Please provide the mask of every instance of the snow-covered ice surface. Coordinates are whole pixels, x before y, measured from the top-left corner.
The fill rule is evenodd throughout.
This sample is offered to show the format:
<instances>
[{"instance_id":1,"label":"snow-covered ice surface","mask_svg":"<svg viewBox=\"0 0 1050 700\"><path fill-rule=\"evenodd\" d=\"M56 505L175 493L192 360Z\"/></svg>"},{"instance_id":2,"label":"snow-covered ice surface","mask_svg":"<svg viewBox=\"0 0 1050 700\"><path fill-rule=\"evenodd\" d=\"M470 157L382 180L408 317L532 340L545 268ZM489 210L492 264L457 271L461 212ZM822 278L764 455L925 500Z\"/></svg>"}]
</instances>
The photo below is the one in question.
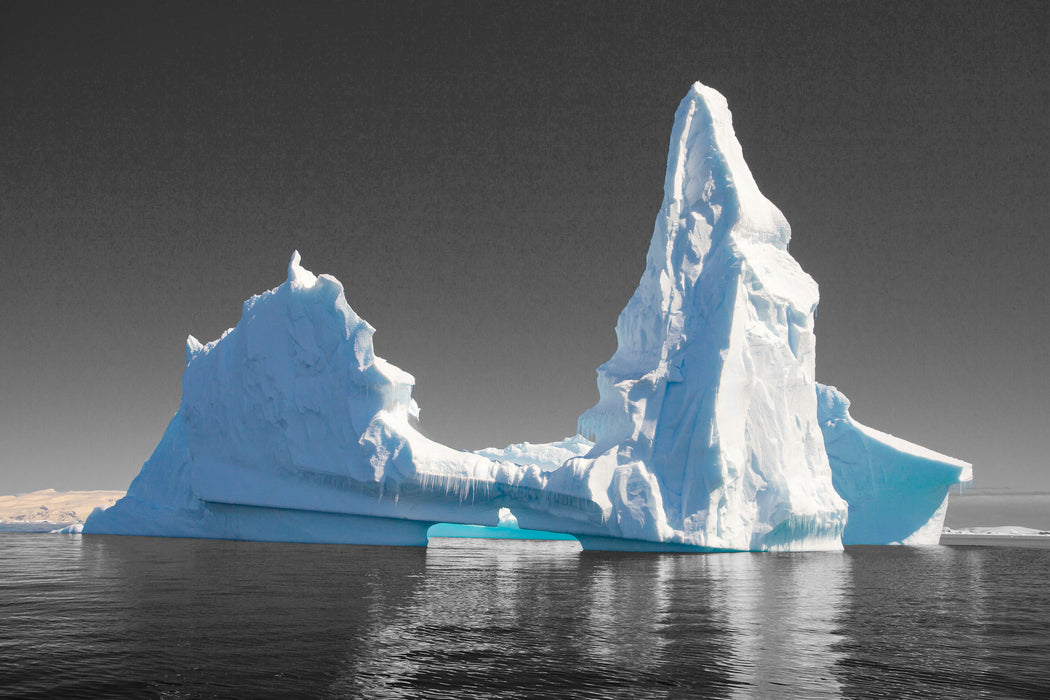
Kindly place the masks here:
<instances>
[{"instance_id":1,"label":"snow-covered ice surface","mask_svg":"<svg viewBox=\"0 0 1050 700\"><path fill-rule=\"evenodd\" d=\"M850 401L834 387L818 385L818 414L832 471L835 488L849 504L849 520L843 536L843 544L892 544L925 545L938 544L948 503L948 491L953 484L972 481L971 465L858 423L849 414Z\"/></svg>"},{"instance_id":2,"label":"snow-covered ice surface","mask_svg":"<svg viewBox=\"0 0 1050 700\"><path fill-rule=\"evenodd\" d=\"M534 465L545 471L552 471L559 468L569 459L586 455L593 448L594 443L578 434L557 442L542 444L531 444L527 442L513 444L504 448L485 448L474 452L495 461L505 461L524 466Z\"/></svg>"},{"instance_id":3,"label":"snow-covered ice surface","mask_svg":"<svg viewBox=\"0 0 1050 700\"><path fill-rule=\"evenodd\" d=\"M157 448L120 502L90 515L83 532L296 541L423 545L433 523L494 526L508 507L522 529L571 533L587 548L662 551L838 549L847 526L847 504L836 490L817 410L813 326L818 288L787 251L791 231L780 211L761 194L743 159L724 97L697 82L677 109L662 201L640 285L617 321L618 350L598 371L599 403L580 417L577 435L555 443L461 452L427 439L415 427L420 411L412 397L413 377L373 354L373 328L351 309L336 278L307 271L293 255L284 284L246 301L238 325L207 345L188 338L181 404ZM902 445L872 437L898 455ZM844 461L847 484L861 482Z\"/></svg>"}]
</instances>

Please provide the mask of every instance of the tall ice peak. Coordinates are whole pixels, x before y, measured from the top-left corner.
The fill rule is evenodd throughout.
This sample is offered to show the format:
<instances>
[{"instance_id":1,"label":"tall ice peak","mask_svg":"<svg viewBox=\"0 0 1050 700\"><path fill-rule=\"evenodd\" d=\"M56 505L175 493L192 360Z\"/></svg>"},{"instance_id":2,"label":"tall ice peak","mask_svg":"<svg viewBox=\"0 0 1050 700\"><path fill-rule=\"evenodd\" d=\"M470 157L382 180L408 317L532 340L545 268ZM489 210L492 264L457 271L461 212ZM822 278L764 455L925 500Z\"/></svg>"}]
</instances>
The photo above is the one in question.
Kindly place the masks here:
<instances>
[{"instance_id":1,"label":"tall ice peak","mask_svg":"<svg viewBox=\"0 0 1050 700\"><path fill-rule=\"evenodd\" d=\"M668 233L694 233L695 217L702 217L713 230L705 237L709 246L718 243L730 230L734 238L755 242L770 243L785 250L790 238L790 227L779 209L763 196L744 159L742 148L735 134L727 101L719 92L696 81L680 103L672 132L665 180L663 213L668 216Z\"/></svg>"},{"instance_id":2,"label":"tall ice peak","mask_svg":"<svg viewBox=\"0 0 1050 700\"><path fill-rule=\"evenodd\" d=\"M659 517L621 521L621 531L639 539L667 539L665 528L675 533L671 537L693 545L735 549L797 548L837 542L846 521L846 504L835 494L816 416L813 316L819 297L816 284L787 252L791 231L781 212L762 195L745 162L725 98L713 89L696 82L679 104L671 134L663 201L655 222L644 271L636 290L617 320L617 352L598 369L599 402L580 417L579 432L596 443L583 469L622 471L623 513L656 513ZM602 467L598 455L608 455L609 467Z\"/></svg>"}]
</instances>

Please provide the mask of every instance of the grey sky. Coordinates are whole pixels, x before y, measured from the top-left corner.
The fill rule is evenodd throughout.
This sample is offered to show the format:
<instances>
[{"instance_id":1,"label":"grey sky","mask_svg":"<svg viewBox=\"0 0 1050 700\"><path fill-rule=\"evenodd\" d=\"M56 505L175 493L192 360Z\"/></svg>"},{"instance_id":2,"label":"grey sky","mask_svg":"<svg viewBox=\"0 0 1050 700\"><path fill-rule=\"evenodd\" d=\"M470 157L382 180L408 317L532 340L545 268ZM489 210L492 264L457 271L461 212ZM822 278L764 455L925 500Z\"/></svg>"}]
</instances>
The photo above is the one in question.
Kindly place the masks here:
<instances>
[{"instance_id":1,"label":"grey sky","mask_svg":"<svg viewBox=\"0 0 1050 700\"><path fill-rule=\"evenodd\" d=\"M44 488L126 488L178 407L185 335L211 340L237 321L243 299L281 283L291 250L300 249L305 267L339 277L355 310L376 327L376 352L416 376L424 432L463 449L561 438L574 432L576 416L597 400L593 369L613 353L615 318L638 282L658 206L674 109L692 82L699 79L727 96L744 153L759 185L793 225L792 253L820 285L816 376L851 397L856 419L974 463L979 486L1049 488L1048 335L1048 11L1045 3L296 3L4 3L0 8L0 450L0 494Z\"/></svg>"}]
</instances>

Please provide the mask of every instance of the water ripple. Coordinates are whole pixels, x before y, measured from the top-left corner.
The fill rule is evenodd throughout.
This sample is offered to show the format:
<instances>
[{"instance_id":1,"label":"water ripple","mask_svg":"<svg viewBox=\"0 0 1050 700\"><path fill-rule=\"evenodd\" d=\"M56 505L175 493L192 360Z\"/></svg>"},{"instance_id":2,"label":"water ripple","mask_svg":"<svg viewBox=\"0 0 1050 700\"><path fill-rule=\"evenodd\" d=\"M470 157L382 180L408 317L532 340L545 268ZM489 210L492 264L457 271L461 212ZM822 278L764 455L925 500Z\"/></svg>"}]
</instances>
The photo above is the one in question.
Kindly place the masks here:
<instances>
[{"instance_id":1,"label":"water ripple","mask_svg":"<svg viewBox=\"0 0 1050 700\"><path fill-rule=\"evenodd\" d=\"M0 536L0 696L33 698L331 697L428 698L484 697L669 698L1045 697L1050 681L1050 607L1044 581L1050 576L1050 551L973 548L850 548L844 553L764 555L651 555L586 553L570 542L435 540L429 549L413 549L21 534Z\"/></svg>"}]
</instances>

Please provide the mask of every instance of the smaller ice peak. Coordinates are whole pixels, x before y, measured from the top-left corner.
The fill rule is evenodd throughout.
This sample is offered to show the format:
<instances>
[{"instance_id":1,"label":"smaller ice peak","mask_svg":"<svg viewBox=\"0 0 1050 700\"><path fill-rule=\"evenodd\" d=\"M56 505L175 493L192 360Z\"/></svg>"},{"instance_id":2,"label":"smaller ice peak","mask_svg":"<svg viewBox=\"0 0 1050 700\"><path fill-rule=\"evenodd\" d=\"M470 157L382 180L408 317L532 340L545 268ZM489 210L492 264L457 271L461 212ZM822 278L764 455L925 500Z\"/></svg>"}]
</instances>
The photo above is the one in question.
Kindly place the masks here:
<instances>
[{"instance_id":1,"label":"smaller ice peak","mask_svg":"<svg viewBox=\"0 0 1050 700\"><path fill-rule=\"evenodd\" d=\"M188 365L204 348L203 344L191 334L187 336L185 354L186 365Z\"/></svg>"},{"instance_id":2,"label":"smaller ice peak","mask_svg":"<svg viewBox=\"0 0 1050 700\"><path fill-rule=\"evenodd\" d=\"M301 266L301 256L298 250L294 250L288 266L288 273L287 280L293 287L308 288L313 287L317 280L317 276L310 271Z\"/></svg>"},{"instance_id":3,"label":"smaller ice peak","mask_svg":"<svg viewBox=\"0 0 1050 700\"><path fill-rule=\"evenodd\" d=\"M372 339L374 329L348 305L342 285L331 275L316 275L302 268L298 252L291 259L287 281L246 301L238 324L221 338L201 348L195 340L187 340L187 355L190 359L183 376L183 395L180 407L187 443L201 464L210 459L220 464L251 465L261 472L309 470L337 474L362 470L368 461L361 440L380 413L389 413L406 422L419 411L411 395L414 377L374 354Z\"/></svg>"}]
</instances>

